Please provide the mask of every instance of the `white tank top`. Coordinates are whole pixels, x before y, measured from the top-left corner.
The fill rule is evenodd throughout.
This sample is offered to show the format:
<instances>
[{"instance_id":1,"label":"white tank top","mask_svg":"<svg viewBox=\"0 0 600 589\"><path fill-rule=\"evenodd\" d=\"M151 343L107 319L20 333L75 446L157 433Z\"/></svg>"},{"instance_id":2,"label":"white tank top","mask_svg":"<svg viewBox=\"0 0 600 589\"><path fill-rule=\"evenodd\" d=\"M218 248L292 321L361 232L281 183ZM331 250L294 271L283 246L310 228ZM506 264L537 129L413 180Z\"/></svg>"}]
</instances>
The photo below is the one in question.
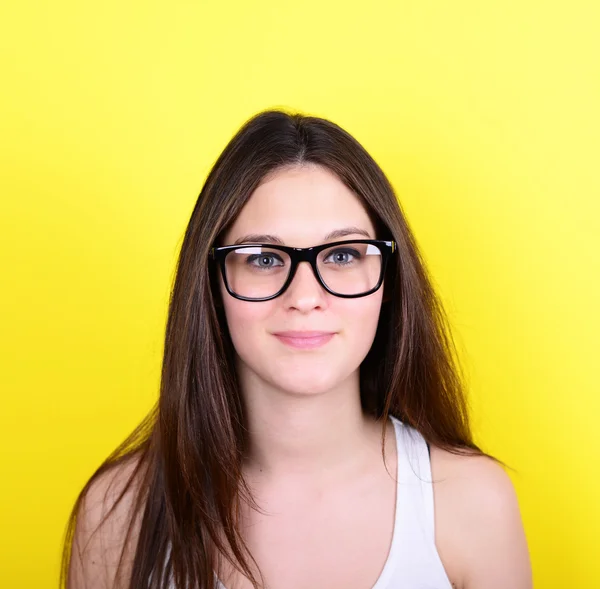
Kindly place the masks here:
<instances>
[{"instance_id":1,"label":"white tank top","mask_svg":"<svg viewBox=\"0 0 600 589\"><path fill-rule=\"evenodd\" d=\"M398 482L396 496L395 521L391 546L386 562L378 579L371 589L453 589L434 542L434 502L429 452L425 439L418 431L390 415L394 426L398 459ZM227 588L216 578L216 589Z\"/></svg>"}]
</instances>

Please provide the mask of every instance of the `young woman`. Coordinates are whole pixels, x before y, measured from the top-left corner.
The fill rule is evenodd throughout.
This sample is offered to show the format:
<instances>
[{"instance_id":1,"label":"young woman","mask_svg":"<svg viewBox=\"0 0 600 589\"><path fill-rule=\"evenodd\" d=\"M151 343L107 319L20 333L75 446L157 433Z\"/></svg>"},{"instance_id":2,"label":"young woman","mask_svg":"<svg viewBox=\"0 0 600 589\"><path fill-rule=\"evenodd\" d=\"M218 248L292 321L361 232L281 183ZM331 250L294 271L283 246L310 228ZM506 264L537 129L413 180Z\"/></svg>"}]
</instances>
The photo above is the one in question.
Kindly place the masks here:
<instances>
[{"instance_id":1,"label":"young woman","mask_svg":"<svg viewBox=\"0 0 600 589\"><path fill-rule=\"evenodd\" d=\"M461 375L447 321L393 189L378 165L352 136L328 120L270 109L250 119L227 145L206 180L187 227L170 300L159 401L155 409L90 478L74 506L65 543L61 580L68 588L311 589L529 589L532 585L528 551L514 488L499 461L479 450L471 435Z\"/></svg>"}]
</instances>

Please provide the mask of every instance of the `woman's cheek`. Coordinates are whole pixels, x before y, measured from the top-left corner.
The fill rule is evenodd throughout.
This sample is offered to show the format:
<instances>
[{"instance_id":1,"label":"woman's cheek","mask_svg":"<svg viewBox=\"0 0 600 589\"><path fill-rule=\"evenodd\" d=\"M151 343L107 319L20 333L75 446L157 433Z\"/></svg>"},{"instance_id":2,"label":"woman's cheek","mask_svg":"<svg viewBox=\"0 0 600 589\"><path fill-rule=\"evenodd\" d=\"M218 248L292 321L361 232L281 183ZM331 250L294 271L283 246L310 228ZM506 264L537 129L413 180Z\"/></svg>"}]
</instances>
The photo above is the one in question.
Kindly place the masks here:
<instances>
[{"instance_id":1,"label":"woman's cheek","mask_svg":"<svg viewBox=\"0 0 600 589\"><path fill-rule=\"evenodd\" d=\"M229 331L236 350L242 355L245 353L252 353L256 354L258 348L262 348L265 343L264 338L269 337L265 327L267 319L268 311L265 307L265 302L258 303L254 303L239 301L233 301L225 307L226 314Z\"/></svg>"},{"instance_id":2,"label":"woman's cheek","mask_svg":"<svg viewBox=\"0 0 600 589\"><path fill-rule=\"evenodd\" d=\"M355 312L348 317L348 330L351 334L353 348L358 351L359 356L361 356L360 361L365 357L370 349L376 334L381 308L381 295L376 295L372 300L365 300L365 305L359 312Z\"/></svg>"}]
</instances>

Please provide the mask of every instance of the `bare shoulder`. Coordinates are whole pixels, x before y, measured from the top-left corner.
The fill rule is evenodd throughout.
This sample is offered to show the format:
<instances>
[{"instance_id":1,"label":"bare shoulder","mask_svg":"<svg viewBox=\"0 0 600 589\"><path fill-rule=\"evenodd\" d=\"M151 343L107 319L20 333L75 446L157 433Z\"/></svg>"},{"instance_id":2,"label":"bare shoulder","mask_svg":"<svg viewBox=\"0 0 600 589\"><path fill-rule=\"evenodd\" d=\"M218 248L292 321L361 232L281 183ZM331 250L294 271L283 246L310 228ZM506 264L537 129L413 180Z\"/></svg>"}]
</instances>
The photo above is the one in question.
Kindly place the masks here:
<instances>
[{"instance_id":1,"label":"bare shoulder","mask_svg":"<svg viewBox=\"0 0 600 589\"><path fill-rule=\"evenodd\" d=\"M435 539L439 554L451 580L457 589L498 589L508 587L516 589L532 589L530 560L517 497L512 481L502 466L487 456L468 454L455 454L432 445L431 450L431 465L434 491Z\"/></svg>"},{"instance_id":2,"label":"bare shoulder","mask_svg":"<svg viewBox=\"0 0 600 589\"><path fill-rule=\"evenodd\" d=\"M67 582L67 589L77 589L81 587L92 589L112 589L121 586L116 576L121 554L125 554L122 572L126 577L129 573L139 526L133 521L129 538L127 533L132 522L132 509L139 490L139 482L133 476L140 459L136 457L114 466L97 477L91 484L82 499L77 511Z\"/></svg>"}]
</instances>

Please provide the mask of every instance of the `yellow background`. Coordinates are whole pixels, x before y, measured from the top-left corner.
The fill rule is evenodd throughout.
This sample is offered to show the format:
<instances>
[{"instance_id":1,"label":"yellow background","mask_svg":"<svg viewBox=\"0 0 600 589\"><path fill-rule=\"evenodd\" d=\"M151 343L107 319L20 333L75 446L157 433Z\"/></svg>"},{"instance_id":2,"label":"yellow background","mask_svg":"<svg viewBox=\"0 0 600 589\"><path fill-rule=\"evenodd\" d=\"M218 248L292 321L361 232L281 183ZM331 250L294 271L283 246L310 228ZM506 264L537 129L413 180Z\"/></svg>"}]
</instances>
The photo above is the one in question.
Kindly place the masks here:
<instances>
[{"instance_id":1,"label":"yellow background","mask_svg":"<svg viewBox=\"0 0 600 589\"><path fill-rule=\"evenodd\" d=\"M0 588L55 588L64 526L76 494L95 468L151 407L156 397L168 292L183 231L208 169L239 125L261 108L283 106L331 118L359 138L391 178L449 312L469 376L477 441L512 466L530 547L536 588L600 588L600 517L598 344L600 325L600 138L600 10L596 1L497 0L330 2L71 1L5 2L0 9L1 84L0 101L1 409Z\"/></svg>"}]
</instances>

